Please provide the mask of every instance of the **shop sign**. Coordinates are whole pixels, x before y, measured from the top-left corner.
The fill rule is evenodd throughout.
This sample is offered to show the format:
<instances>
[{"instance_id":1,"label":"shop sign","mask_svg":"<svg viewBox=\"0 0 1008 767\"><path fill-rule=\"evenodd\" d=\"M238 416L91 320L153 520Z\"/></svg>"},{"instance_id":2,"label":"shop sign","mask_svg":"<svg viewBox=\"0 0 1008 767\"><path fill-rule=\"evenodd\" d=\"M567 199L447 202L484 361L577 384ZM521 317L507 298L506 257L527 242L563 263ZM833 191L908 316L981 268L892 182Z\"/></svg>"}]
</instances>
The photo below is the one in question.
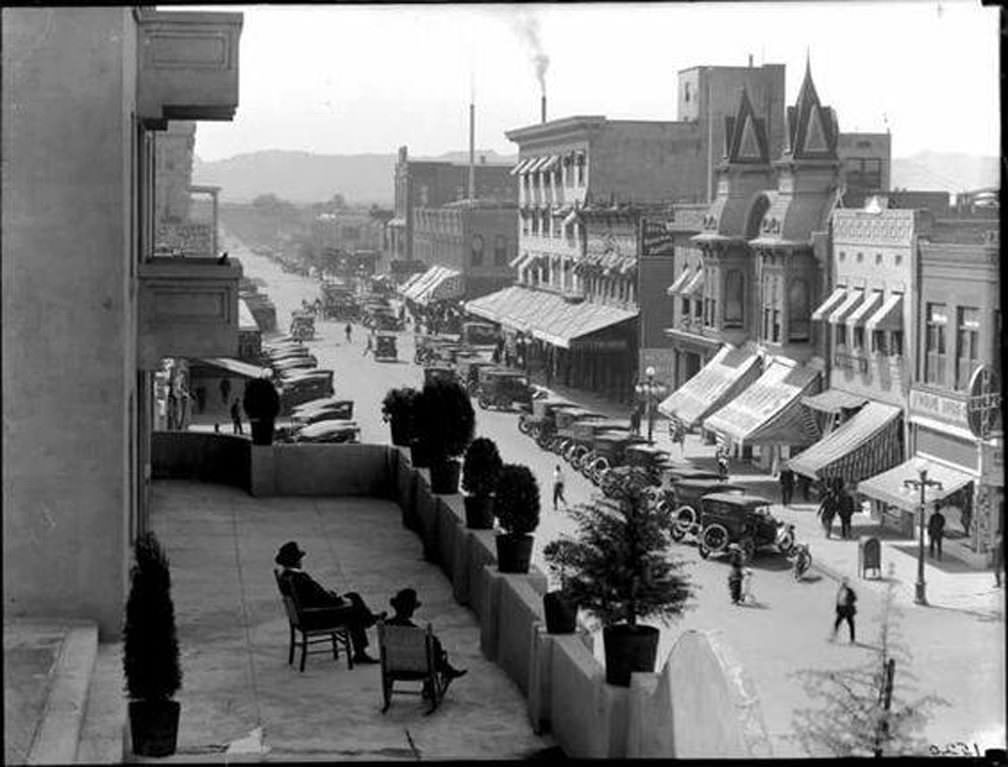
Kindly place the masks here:
<instances>
[{"instance_id":1,"label":"shop sign","mask_svg":"<svg viewBox=\"0 0 1008 767\"><path fill-rule=\"evenodd\" d=\"M970 431L979 439L987 439L992 433L1001 429L1001 391L1000 376L996 370L987 365L982 365L974 373L971 380L966 408Z\"/></svg>"},{"instance_id":2,"label":"shop sign","mask_svg":"<svg viewBox=\"0 0 1008 767\"><path fill-rule=\"evenodd\" d=\"M994 487L1004 487L1003 443L999 441L995 443L981 443L980 467L981 471L981 484Z\"/></svg>"},{"instance_id":3,"label":"shop sign","mask_svg":"<svg viewBox=\"0 0 1008 767\"><path fill-rule=\"evenodd\" d=\"M967 409L965 398L955 398L913 388L910 393L910 408L911 414L917 413L933 417L953 425L968 428Z\"/></svg>"},{"instance_id":4,"label":"shop sign","mask_svg":"<svg viewBox=\"0 0 1008 767\"><path fill-rule=\"evenodd\" d=\"M668 231L664 223L642 221L641 256L673 255L675 238L673 233Z\"/></svg>"}]
</instances>

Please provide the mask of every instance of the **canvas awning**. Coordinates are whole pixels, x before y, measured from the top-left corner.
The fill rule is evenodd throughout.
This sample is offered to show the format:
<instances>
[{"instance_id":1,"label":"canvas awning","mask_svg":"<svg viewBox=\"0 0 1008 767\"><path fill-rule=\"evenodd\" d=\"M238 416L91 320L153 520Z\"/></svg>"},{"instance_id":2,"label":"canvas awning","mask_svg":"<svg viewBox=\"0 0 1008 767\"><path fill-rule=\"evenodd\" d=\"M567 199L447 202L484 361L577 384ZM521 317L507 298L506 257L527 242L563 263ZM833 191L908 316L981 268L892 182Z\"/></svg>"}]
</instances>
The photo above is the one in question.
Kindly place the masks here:
<instances>
[{"instance_id":1,"label":"canvas awning","mask_svg":"<svg viewBox=\"0 0 1008 767\"><path fill-rule=\"evenodd\" d=\"M846 325L851 328L858 326L859 324L863 326L865 322L881 304L882 300L882 295L881 291L871 291L865 298L846 318Z\"/></svg>"},{"instance_id":2,"label":"canvas awning","mask_svg":"<svg viewBox=\"0 0 1008 767\"><path fill-rule=\"evenodd\" d=\"M443 300L459 298L464 294L464 283L461 272L442 266L439 272L418 294L416 301L421 304L426 304L434 300Z\"/></svg>"},{"instance_id":3,"label":"canvas awning","mask_svg":"<svg viewBox=\"0 0 1008 767\"><path fill-rule=\"evenodd\" d=\"M428 289L437 279L442 272L444 268L440 266L432 266L427 271L422 274L420 278L413 283L408 290L404 292L404 298L418 303L420 295Z\"/></svg>"},{"instance_id":4,"label":"canvas awning","mask_svg":"<svg viewBox=\"0 0 1008 767\"><path fill-rule=\"evenodd\" d=\"M533 161L529 158L525 158L520 160L511 170L509 175L518 175L524 172L525 168Z\"/></svg>"},{"instance_id":5,"label":"canvas awning","mask_svg":"<svg viewBox=\"0 0 1008 767\"><path fill-rule=\"evenodd\" d=\"M702 290L704 282L704 271L702 268L698 268L693 276L681 291L682 295L694 295Z\"/></svg>"},{"instance_id":6,"label":"canvas awning","mask_svg":"<svg viewBox=\"0 0 1008 767\"><path fill-rule=\"evenodd\" d=\"M466 302L464 308L467 313L498 323L514 330L529 331L536 338L552 345L567 348L576 340L618 323L636 318L637 312L592 302L570 303L557 293L530 289L523 286L514 285L497 292Z\"/></svg>"},{"instance_id":7,"label":"canvas awning","mask_svg":"<svg viewBox=\"0 0 1008 767\"><path fill-rule=\"evenodd\" d=\"M802 452L789 460L789 466L794 472L813 479L839 477L849 482L856 482L891 467L902 458L900 408L887 404L871 401L848 420Z\"/></svg>"},{"instance_id":8,"label":"canvas awning","mask_svg":"<svg viewBox=\"0 0 1008 767\"><path fill-rule=\"evenodd\" d=\"M532 173L537 172L540 168L550 158L546 157L537 157L532 159L528 166L522 171L525 173Z\"/></svg>"},{"instance_id":9,"label":"canvas awning","mask_svg":"<svg viewBox=\"0 0 1008 767\"><path fill-rule=\"evenodd\" d=\"M690 278L691 272L687 267L674 282L667 288L666 293L669 296L673 296L679 294L682 290L682 289Z\"/></svg>"},{"instance_id":10,"label":"canvas awning","mask_svg":"<svg viewBox=\"0 0 1008 767\"><path fill-rule=\"evenodd\" d=\"M835 388L831 388L815 395L802 397L802 401L805 406L823 413L834 414L846 409L856 409L861 407L867 402L867 398L849 393Z\"/></svg>"},{"instance_id":11,"label":"canvas awning","mask_svg":"<svg viewBox=\"0 0 1008 767\"><path fill-rule=\"evenodd\" d=\"M408 292L427 272L415 272L406 281L399 286L398 292L405 297Z\"/></svg>"},{"instance_id":12,"label":"canvas awning","mask_svg":"<svg viewBox=\"0 0 1008 767\"><path fill-rule=\"evenodd\" d=\"M848 289L847 294L837 307L831 313L827 319L830 324L838 324L843 323L848 315L854 310L864 297L864 291L860 289Z\"/></svg>"},{"instance_id":13,"label":"canvas awning","mask_svg":"<svg viewBox=\"0 0 1008 767\"><path fill-rule=\"evenodd\" d=\"M262 377L264 368L231 358L200 358L199 361L205 364L225 370L230 373L245 378L253 379Z\"/></svg>"},{"instance_id":14,"label":"canvas awning","mask_svg":"<svg viewBox=\"0 0 1008 767\"><path fill-rule=\"evenodd\" d=\"M818 440L819 432L812 417L802 405L802 396L811 392L819 385L820 371L803 365L792 365L775 359L766 369L759 378L727 404L703 421L703 427L721 436L732 444L769 444L808 445Z\"/></svg>"},{"instance_id":15,"label":"canvas awning","mask_svg":"<svg viewBox=\"0 0 1008 767\"><path fill-rule=\"evenodd\" d=\"M559 161L559 155L552 155L547 157L543 163L539 166L538 170L541 172L546 172L551 170Z\"/></svg>"},{"instance_id":16,"label":"canvas awning","mask_svg":"<svg viewBox=\"0 0 1008 767\"><path fill-rule=\"evenodd\" d=\"M510 268L519 270L524 267L524 263L529 260L530 254L526 253L522 253L510 260L508 266Z\"/></svg>"},{"instance_id":17,"label":"canvas awning","mask_svg":"<svg viewBox=\"0 0 1008 767\"><path fill-rule=\"evenodd\" d=\"M760 357L756 352L746 348L736 348L725 344L700 371L659 404L659 411L665 415L681 422L687 429L691 428L758 377Z\"/></svg>"},{"instance_id":18,"label":"canvas awning","mask_svg":"<svg viewBox=\"0 0 1008 767\"><path fill-rule=\"evenodd\" d=\"M903 326L902 294L891 294L885 300L882 305L872 316L868 318L865 324L866 331L870 333L876 330L901 330Z\"/></svg>"},{"instance_id":19,"label":"canvas awning","mask_svg":"<svg viewBox=\"0 0 1008 767\"><path fill-rule=\"evenodd\" d=\"M238 326L240 331L257 331L260 329L256 320L245 299L240 297L238 302L239 318Z\"/></svg>"},{"instance_id":20,"label":"canvas awning","mask_svg":"<svg viewBox=\"0 0 1008 767\"><path fill-rule=\"evenodd\" d=\"M926 505L940 501L976 479L972 475L918 455L890 469L862 481L857 485L858 492L869 497L908 511L915 511L920 508L921 498L920 488L907 488L904 484L904 480L920 478L920 469L927 469L927 480L936 480L941 483L941 488L927 488L924 498Z\"/></svg>"},{"instance_id":21,"label":"canvas awning","mask_svg":"<svg viewBox=\"0 0 1008 767\"><path fill-rule=\"evenodd\" d=\"M846 297L847 293L846 287L837 287L830 295L811 315L811 319L817 321L822 320Z\"/></svg>"}]
</instances>

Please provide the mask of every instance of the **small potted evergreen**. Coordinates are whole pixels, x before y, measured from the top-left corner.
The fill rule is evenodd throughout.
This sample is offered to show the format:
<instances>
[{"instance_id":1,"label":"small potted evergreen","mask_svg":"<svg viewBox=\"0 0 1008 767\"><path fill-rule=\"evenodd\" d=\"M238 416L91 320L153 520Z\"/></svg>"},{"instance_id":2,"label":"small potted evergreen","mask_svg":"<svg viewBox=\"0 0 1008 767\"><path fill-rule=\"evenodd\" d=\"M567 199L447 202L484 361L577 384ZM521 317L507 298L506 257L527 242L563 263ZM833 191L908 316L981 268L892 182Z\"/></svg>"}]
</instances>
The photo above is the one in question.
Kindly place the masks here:
<instances>
[{"instance_id":1,"label":"small potted evergreen","mask_svg":"<svg viewBox=\"0 0 1008 767\"><path fill-rule=\"evenodd\" d=\"M400 387L388 390L382 402L382 418L390 427L392 444L398 446L409 446L413 433L413 422L414 408L420 393L417 389L410 387Z\"/></svg>"},{"instance_id":2,"label":"small potted evergreen","mask_svg":"<svg viewBox=\"0 0 1008 767\"><path fill-rule=\"evenodd\" d=\"M493 512L493 497L499 473L503 464L494 440L483 437L478 437L468 446L463 463L462 488L467 494L464 498L466 521L467 527L473 529L492 529L494 517Z\"/></svg>"},{"instance_id":3,"label":"small potted evergreen","mask_svg":"<svg viewBox=\"0 0 1008 767\"><path fill-rule=\"evenodd\" d=\"M169 563L154 534L149 532L136 540L134 547L135 563L131 569L131 586L126 605L123 633L123 655L126 690L130 699L128 707L133 753L142 756L168 756L176 751L180 704L172 699L181 686L182 676L170 584Z\"/></svg>"},{"instance_id":4,"label":"small potted evergreen","mask_svg":"<svg viewBox=\"0 0 1008 767\"><path fill-rule=\"evenodd\" d=\"M438 494L452 494L458 492L461 467L459 460L473 439L475 430L475 415L470 398L462 385L458 382L434 379L425 385L417 402L417 435L428 452L430 469L431 491Z\"/></svg>"},{"instance_id":5,"label":"small potted evergreen","mask_svg":"<svg viewBox=\"0 0 1008 767\"><path fill-rule=\"evenodd\" d=\"M597 496L591 501L571 509L570 514L577 526L577 536L563 558L574 565L573 572L566 580L564 591L567 597L597 619L603 626L607 684L629 686L632 671L654 671L659 635L658 628L638 625L638 620L656 617L664 623L683 612L693 595L691 583L682 572L683 562L670 559L667 554L672 520L670 512L656 504L651 504L643 490L647 483L646 476L639 469L616 489L614 497Z\"/></svg>"},{"instance_id":6,"label":"small potted evergreen","mask_svg":"<svg viewBox=\"0 0 1008 767\"><path fill-rule=\"evenodd\" d=\"M543 549L543 555L550 573L560 581L559 590L551 590L543 595L543 606L547 629L549 634L570 634L576 631L578 607L567 595L567 574L576 568L578 549L570 539L560 538L549 542Z\"/></svg>"},{"instance_id":7,"label":"small potted evergreen","mask_svg":"<svg viewBox=\"0 0 1008 767\"><path fill-rule=\"evenodd\" d=\"M252 444L270 446L273 441L275 420L280 411L280 400L279 395L272 381L265 377L249 380L245 386L243 398L243 407L250 420Z\"/></svg>"},{"instance_id":8,"label":"small potted evergreen","mask_svg":"<svg viewBox=\"0 0 1008 767\"><path fill-rule=\"evenodd\" d=\"M540 504L540 490L535 477L527 466L515 464L504 464L499 473L494 501L494 512L501 530L496 537L496 545L499 571L510 573L528 573L534 539L532 534L539 524Z\"/></svg>"}]
</instances>

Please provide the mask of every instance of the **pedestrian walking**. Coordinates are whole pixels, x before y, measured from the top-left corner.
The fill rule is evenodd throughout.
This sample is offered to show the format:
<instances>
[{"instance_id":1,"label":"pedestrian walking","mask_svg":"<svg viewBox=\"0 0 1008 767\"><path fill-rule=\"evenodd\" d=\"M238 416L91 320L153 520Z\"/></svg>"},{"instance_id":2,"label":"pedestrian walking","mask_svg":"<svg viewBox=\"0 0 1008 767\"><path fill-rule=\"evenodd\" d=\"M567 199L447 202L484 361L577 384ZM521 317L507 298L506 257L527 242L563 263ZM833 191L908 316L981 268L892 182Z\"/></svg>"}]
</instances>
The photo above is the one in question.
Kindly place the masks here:
<instances>
[{"instance_id":1,"label":"pedestrian walking","mask_svg":"<svg viewBox=\"0 0 1008 767\"><path fill-rule=\"evenodd\" d=\"M230 413L232 421L233 434L242 435L243 433L241 414L240 406L238 398L235 398L230 408Z\"/></svg>"},{"instance_id":2,"label":"pedestrian walking","mask_svg":"<svg viewBox=\"0 0 1008 767\"><path fill-rule=\"evenodd\" d=\"M630 425L632 433L636 435L640 435L641 415L639 404L632 404L630 415Z\"/></svg>"},{"instance_id":3,"label":"pedestrian walking","mask_svg":"<svg viewBox=\"0 0 1008 767\"><path fill-rule=\"evenodd\" d=\"M930 556L934 559L936 547L938 561L942 560L942 542L946 520L940 509L936 510L931 516L928 521L929 549Z\"/></svg>"},{"instance_id":4,"label":"pedestrian walking","mask_svg":"<svg viewBox=\"0 0 1008 767\"><path fill-rule=\"evenodd\" d=\"M561 466L556 463L553 475L553 507L556 512L558 505L558 501L562 501L566 510L568 504L564 496L564 492L565 478Z\"/></svg>"},{"instance_id":5,"label":"pedestrian walking","mask_svg":"<svg viewBox=\"0 0 1008 767\"><path fill-rule=\"evenodd\" d=\"M856 613L856 605L857 595L850 586L848 578L843 578L836 597L836 616L831 639L835 639L841 623L848 622L850 642L855 644L855 624L854 617Z\"/></svg>"},{"instance_id":6,"label":"pedestrian walking","mask_svg":"<svg viewBox=\"0 0 1008 767\"><path fill-rule=\"evenodd\" d=\"M716 457L719 476L722 481L727 480L729 475L729 451L727 445L723 442L719 440L716 451Z\"/></svg>"},{"instance_id":7,"label":"pedestrian walking","mask_svg":"<svg viewBox=\"0 0 1008 767\"><path fill-rule=\"evenodd\" d=\"M742 600L742 586L745 574L742 565L742 561L741 552L737 549L737 544L732 544L736 549L731 552L730 569L728 581L730 597L732 605L739 605Z\"/></svg>"},{"instance_id":8,"label":"pedestrian walking","mask_svg":"<svg viewBox=\"0 0 1008 767\"><path fill-rule=\"evenodd\" d=\"M1004 567L1003 534L1000 529L996 535L994 541L992 555L992 564L994 572L995 582L996 587L1000 588L1002 585L1002 575Z\"/></svg>"},{"instance_id":9,"label":"pedestrian walking","mask_svg":"<svg viewBox=\"0 0 1008 767\"><path fill-rule=\"evenodd\" d=\"M837 511L841 524L841 538L846 539L851 538L851 525L852 517L855 512L855 502L852 494L845 489L841 488L837 497Z\"/></svg>"},{"instance_id":10,"label":"pedestrian walking","mask_svg":"<svg viewBox=\"0 0 1008 767\"><path fill-rule=\"evenodd\" d=\"M782 503L785 506L790 506L794 488L794 474L785 461L781 466L779 477Z\"/></svg>"},{"instance_id":11,"label":"pedestrian walking","mask_svg":"<svg viewBox=\"0 0 1008 767\"><path fill-rule=\"evenodd\" d=\"M349 321L345 326L345 335L347 343L352 343L352 325Z\"/></svg>"},{"instance_id":12,"label":"pedestrian walking","mask_svg":"<svg viewBox=\"0 0 1008 767\"><path fill-rule=\"evenodd\" d=\"M825 495L820 503L817 515L823 527L826 539L830 539L831 535L833 521L836 514L836 500L832 490L826 490Z\"/></svg>"},{"instance_id":13,"label":"pedestrian walking","mask_svg":"<svg viewBox=\"0 0 1008 767\"><path fill-rule=\"evenodd\" d=\"M365 348L362 353L362 356L366 356L368 353L373 351L373 333L368 333L367 339Z\"/></svg>"}]
</instances>

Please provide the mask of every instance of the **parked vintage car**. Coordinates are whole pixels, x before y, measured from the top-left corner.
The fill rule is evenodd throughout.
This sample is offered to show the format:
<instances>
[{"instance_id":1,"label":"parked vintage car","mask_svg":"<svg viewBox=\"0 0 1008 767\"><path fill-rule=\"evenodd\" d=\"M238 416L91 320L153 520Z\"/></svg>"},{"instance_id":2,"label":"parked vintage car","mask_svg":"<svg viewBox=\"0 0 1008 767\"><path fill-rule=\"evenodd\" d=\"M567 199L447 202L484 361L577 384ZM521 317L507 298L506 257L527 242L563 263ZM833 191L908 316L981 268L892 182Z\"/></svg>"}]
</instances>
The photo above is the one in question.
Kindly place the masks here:
<instances>
[{"instance_id":1,"label":"parked vintage car","mask_svg":"<svg viewBox=\"0 0 1008 767\"><path fill-rule=\"evenodd\" d=\"M527 375L518 371L484 366L478 368L479 383L476 394L479 407L484 410L492 408L510 410L517 406L522 410L531 409L534 392Z\"/></svg>"},{"instance_id":2,"label":"parked vintage car","mask_svg":"<svg viewBox=\"0 0 1008 767\"><path fill-rule=\"evenodd\" d=\"M331 420L326 420L304 426L294 431L291 438L293 442L300 443L354 443L359 442L360 429L355 421Z\"/></svg>"},{"instance_id":3,"label":"parked vintage car","mask_svg":"<svg viewBox=\"0 0 1008 767\"><path fill-rule=\"evenodd\" d=\"M309 401L332 396L334 392L332 383L333 377L333 371L324 369L315 369L297 373L287 378L282 381L281 398L282 413L289 413L296 406Z\"/></svg>"},{"instance_id":4,"label":"parked vintage car","mask_svg":"<svg viewBox=\"0 0 1008 767\"><path fill-rule=\"evenodd\" d=\"M293 424L300 426L312 424L324 421L348 421L352 419L353 415L353 403L348 401L340 405L333 406L326 408L318 409L298 414L292 414L291 418Z\"/></svg>"},{"instance_id":5,"label":"parked vintage car","mask_svg":"<svg viewBox=\"0 0 1008 767\"><path fill-rule=\"evenodd\" d=\"M352 419L353 413L354 401L335 396L316 399L304 403L293 408L291 412L291 417L295 418L299 416L307 416L315 412L336 408L341 409L347 412L347 420Z\"/></svg>"},{"instance_id":6,"label":"parked vintage car","mask_svg":"<svg viewBox=\"0 0 1008 767\"><path fill-rule=\"evenodd\" d=\"M428 384L435 380L454 381L459 381L458 374L454 366L448 365L443 365L432 364L424 366L424 385Z\"/></svg>"},{"instance_id":7,"label":"parked vintage car","mask_svg":"<svg viewBox=\"0 0 1008 767\"><path fill-rule=\"evenodd\" d=\"M272 362L271 366L275 374L282 378L288 377L298 371L317 369L317 360L311 355L307 356L292 357Z\"/></svg>"},{"instance_id":8,"label":"parked vintage car","mask_svg":"<svg viewBox=\"0 0 1008 767\"><path fill-rule=\"evenodd\" d=\"M304 312L293 312L292 317L289 334L298 340L312 340L315 336L315 315Z\"/></svg>"},{"instance_id":9,"label":"parked vintage car","mask_svg":"<svg viewBox=\"0 0 1008 767\"><path fill-rule=\"evenodd\" d=\"M317 362L317 360L305 346L298 346L267 353L267 358L272 362L277 362L292 359L307 358Z\"/></svg>"},{"instance_id":10,"label":"parked vintage car","mask_svg":"<svg viewBox=\"0 0 1008 767\"><path fill-rule=\"evenodd\" d=\"M394 334L385 332L377 332L375 338L375 346L373 352L375 361L388 362L393 362L397 361L397 338Z\"/></svg>"},{"instance_id":11,"label":"parked vintage car","mask_svg":"<svg viewBox=\"0 0 1008 767\"><path fill-rule=\"evenodd\" d=\"M660 501L673 511L673 526L670 533L675 541L681 541L686 535L699 536L700 532L701 500L704 496L713 493L745 493L741 486L725 482L716 476L704 478L686 478L673 481L669 489L663 493Z\"/></svg>"},{"instance_id":12,"label":"parked vintage car","mask_svg":"<svg viewBox=\"0 0 1008 767\"><path fill-rule=\"evenodd\" d=\"M770 511L770 501L762 497L740 493L719 492L706 495L701 498L699 546L698 550L701 557L706 558L713 554L722 554L726 552L730 544L738 544L744 561L750 561L761 547L774 546L781 550L780 536L785 526L773 517Z\"/></svg>"}]
</instances>

